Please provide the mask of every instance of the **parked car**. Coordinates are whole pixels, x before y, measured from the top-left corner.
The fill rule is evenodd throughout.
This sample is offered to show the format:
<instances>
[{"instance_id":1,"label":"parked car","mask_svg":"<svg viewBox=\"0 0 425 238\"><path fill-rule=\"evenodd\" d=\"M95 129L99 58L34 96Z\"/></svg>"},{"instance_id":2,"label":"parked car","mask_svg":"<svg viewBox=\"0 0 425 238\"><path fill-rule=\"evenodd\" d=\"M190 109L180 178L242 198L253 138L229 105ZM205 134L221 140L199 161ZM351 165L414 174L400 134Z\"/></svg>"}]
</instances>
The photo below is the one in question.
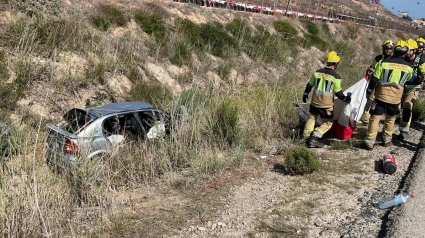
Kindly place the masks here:
<instances>
[{"instance_id":1,"label":"parked car","mask_svg":"<svg viewBox=\"0 0 425 238\"><path fill-rule=\"evenodd\" d=\"M47 136L45 144L46 150L46 160L51 165L68 166L81 157L88 159L105 154L113 150L116 146L126 142L135 141L141 141L155 138L170 133L171 121L172 118L170 114L157 108L146 102L136 101L138 102L127 102L111 103L96 107L84 109L80 109L74 108L64 114L63 121L56 125L47 124L48 130Z\"/></svg>"}]
</instances>

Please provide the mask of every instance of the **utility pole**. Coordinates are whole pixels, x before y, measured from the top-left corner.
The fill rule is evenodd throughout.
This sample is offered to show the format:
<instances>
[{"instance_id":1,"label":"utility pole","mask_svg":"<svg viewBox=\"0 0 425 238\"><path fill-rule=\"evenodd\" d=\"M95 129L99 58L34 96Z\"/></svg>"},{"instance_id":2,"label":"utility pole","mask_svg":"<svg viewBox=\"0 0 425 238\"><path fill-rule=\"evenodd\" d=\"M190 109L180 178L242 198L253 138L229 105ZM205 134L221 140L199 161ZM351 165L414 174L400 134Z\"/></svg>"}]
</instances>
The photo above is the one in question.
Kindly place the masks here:
<instances>
[{"instance_id":1,"label":"utility pole","mask_svg":"<svg viewBox=\"0 0 425 238\"><path fill-rule=\"evenodd\" d=\"M288 1L285 14L287 17L288 13L289 5L291 0L288 0Z\"/></svg>"},{"instance_id":2,"label":"utility pole","mask_svg":"<svg viewBox=\"0 0 425 238\"><path fill-rule=\"evenodd\" d=\"M309 0L308 11L307 9L307 14L309 14L310 7L311 3L311 0Z\"/></svg>"},{"instance_id":3,"label":"utility pole","mask_svg":"<svg viewBox=\"0 0 425 238\"><path fill-rule=\"evenodd\" d=\"M263 0L261 5L261 9L260 12L261 14L263 10L264 0Z\"/></svg>"}]
</instances>

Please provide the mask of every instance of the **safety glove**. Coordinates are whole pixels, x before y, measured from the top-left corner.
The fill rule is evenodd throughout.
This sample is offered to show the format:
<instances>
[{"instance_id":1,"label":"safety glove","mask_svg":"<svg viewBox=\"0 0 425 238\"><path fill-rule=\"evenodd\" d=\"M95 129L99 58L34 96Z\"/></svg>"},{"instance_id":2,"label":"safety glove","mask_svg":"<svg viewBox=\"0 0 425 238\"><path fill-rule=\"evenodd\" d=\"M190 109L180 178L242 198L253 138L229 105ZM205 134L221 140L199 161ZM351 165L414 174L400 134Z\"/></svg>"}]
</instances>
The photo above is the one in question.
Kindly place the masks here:
<instances>
[{"instance_id":1,"label":"safety glove","mask_svg":"<svg viewBox=\"0 0 425 238\"><path fill-rule=\"evenodd\" d=\"M351 101L351 95L347 95L344 99L343 102L347 103L348 105Z\"/></svg>"},{"instance_id":2,"label":"safety glove","mask_svg":"<svg viewBox=\"0 0 425 238\"><path fill-rule=\"evenodd\" d=\"M369 78L373 75L374 71L374 68L373 67L369 67L366 71L365 77L366 76L370 77Z\"/></svg>"},{"instance_id":3,"label":"safety glove","mask_svg":"<svg viewBox=\"0 0 425 238\"><path fill-rule=\"evenodd\" d=\"M303 99L303 103L307 103L308 95L308 93L304 93L303 96L302 101Z\"/></svg>"}]
</instances>

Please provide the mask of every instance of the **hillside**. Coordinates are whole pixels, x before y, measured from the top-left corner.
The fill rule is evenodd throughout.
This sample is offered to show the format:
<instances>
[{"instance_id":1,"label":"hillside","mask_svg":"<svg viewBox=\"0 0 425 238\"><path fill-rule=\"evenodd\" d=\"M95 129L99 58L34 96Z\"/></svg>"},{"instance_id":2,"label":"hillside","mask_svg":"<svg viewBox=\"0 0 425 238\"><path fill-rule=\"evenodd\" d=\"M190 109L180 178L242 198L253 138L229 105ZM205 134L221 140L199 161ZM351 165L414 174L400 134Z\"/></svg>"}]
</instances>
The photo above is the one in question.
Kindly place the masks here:
<instances>
[{"instance_id":1,"label":"hillside","mask_svg":"<svg viewBox=\"0 0 425 238\"><path fill-rule=\"evenodd\" d=\"M326 52L336 50L342 59L338 69L345 89L362 78L373 57L380 52L383 40L416 37L410 33L389 29L370 28L350 22L339 24L290 18L280 15L268 15L168 1L130 0L56 1L11 1L3 5L0 14L0 95L2 171L0 175L0 234L5 237L277 237L338 237L343 234L353 237L382 233L381 220L386 216L383 211L375 211L369 202L396 189L415 153L411 144L392 148L400 158L399 171L393 176L376 173L373 159L377 160L388 150L384 147L371 152L356 148L365 132L364 126L352 141L338 141L328 138L325 149L307 150L299 140L300 120L292 103L300 100L306 83L312 72L323 66ZM45 157L46 124L59 122L65 112L73 108L90 108L107 102L142 100L181 116L182 120L169 137L143 142L128 142L91 161L81 155L74 168L60 170L47 166ZM287 155L296 146L301 149L293 157L308 155L320 163L312 174L289 176L283 164ZM416 144L422 131L414 128L409 139Z\"/></svg>"}]
</instances>

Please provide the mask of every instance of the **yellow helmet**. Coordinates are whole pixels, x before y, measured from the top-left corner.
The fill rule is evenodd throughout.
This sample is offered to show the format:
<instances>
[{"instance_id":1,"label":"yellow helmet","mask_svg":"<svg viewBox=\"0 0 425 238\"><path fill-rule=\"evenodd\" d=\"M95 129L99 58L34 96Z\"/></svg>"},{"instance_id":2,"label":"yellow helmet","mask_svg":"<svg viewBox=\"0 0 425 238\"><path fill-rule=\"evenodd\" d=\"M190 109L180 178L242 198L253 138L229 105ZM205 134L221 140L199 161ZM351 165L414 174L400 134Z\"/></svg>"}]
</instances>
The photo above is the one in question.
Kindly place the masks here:
<instances>
[{"instance_id":1,"label":"yellow helmet","mask_svg":"<svg viewBox=\"0 0 425 238\"><path fill-rule=\"evenodd\" d=\"M331 53L330 51L326 57L326 62L329 63L339 63L340 61L340 57L338 55L335 51L331 51Z\"/></svg>"},{"instance_id":2,"label":"yellow helmet","mask_svg":"<svg viewBox=\"0 0 425 238\"><path fill-rule=\"evenodd\" d=\"M418 37L420 38L416 38L418 39L416 40L418 44L418 48L425 48L425 39L422 38L422 37Z\"/></svg>"},{"instance_id":3,"label":"yellow helmet","mask_svg":"<svg viewBox=\"0 0 425 238\"><path fill-rule=\"evenodd\" d=\"M394 52L397 53L401 54L406 53L409 49L407 43L403 40L398 40L394 48Z\"/></svg>"},{"instance_id":4,"label":"yellow helmet","mask_svg":"<svg viewBox=\"0 0 425 238\"><path fill-rule=\"evenodd\" d=\"M392 40L390 39L387 40L383 42L381 47L384 48L393 48L394 44Z\"/></svg>"},{"instance_id":5,"label":"yellow helmet","mask_svg":"<svg viewBox=\"0 0 425 238\"><path fill-rule=\"evenodd\" d=\"M408 45L409 50L414 50L418 49L418 45L416 41L410 38L406 41L407 47Z\"/></svg>"}]
</instances>

